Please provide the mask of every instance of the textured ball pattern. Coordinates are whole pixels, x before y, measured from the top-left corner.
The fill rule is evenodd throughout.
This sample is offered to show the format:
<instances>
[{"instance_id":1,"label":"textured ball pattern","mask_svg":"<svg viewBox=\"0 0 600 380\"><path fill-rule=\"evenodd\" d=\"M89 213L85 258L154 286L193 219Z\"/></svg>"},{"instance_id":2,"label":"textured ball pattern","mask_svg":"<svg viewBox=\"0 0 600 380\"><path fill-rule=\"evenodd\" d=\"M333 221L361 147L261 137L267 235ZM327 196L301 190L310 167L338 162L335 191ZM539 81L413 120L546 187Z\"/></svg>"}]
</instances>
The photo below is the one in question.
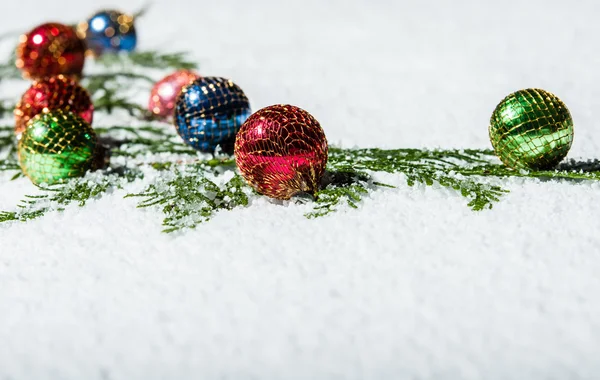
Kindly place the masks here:
<instances>
[{"instance_id":1,"label":"textured ball pattern","mask_svg":"<svg viewBox=\"0 0 600 380\"><path fill-rule=\"evenodd\" d=\"M30 32L20 37L20 43L16 52L17 57L16 66L21 69L25 78L36 79L62 74L78 77L81 75L83 69L85 57L85 46L71 27L62 24L54 23L46 23L35 28Z\"/></svg>"},{"instance_id":2,"label":"textured ball pattern","mask_svg":"<svg viewBox=\"0 0 600 380\"><path fill-rule=\"evenodd\" d=\"M99 55L106 52L131 51L135 49L137 42L137 37L133 17L114 10L104 10L95 14L88 20L77 25L77 33L79 37L85 40L88 50L95 55Z\"/></svg>"},{"instance_id":3,"label":"textured ball pattern","mask_svg":"<svg viewBox=\"0 0 600 380\"><path fill-rule=\"evenodd\" d=\"M148 110L157 117L165 120L173 117L173 115L177 98L183 88L195 80L199 78L199 75L192 71L188 70L179 70L161 79L152 88L148 106Z\"/></svg>"},{"instance_id":4,"label":"textured ball pattern","mask_svg":"<svg viewBox=\"0 0 600 380\"><path fill-rule=\"evenodd\" d=\"M491 142L497 155L504 164L511 168L541 170L552 169L566 156L572 144L573 138L573 123L571 115L565 104L552 93L539 89L527 89L518 91L507 96L496 108L491 117L489 131Z\"/></svg>"},{"instance_id":5,"label":"textured ball pattern","mask_svg":"<svg viewBox=\"0 0 600 380\"><path fill-rule=\"evenodd\" d=\"M24 174L29 177L34 184L48 183L53 184L69 178L82 176L94 165L94 155L97 151L97 141L96 134L88 123L80 117L72 113L61 110L55 110L46 113L40 114L31 119L18 144L19 163Z\"/></svg>"},{"instance_id":6,"label":"textured ball pattern","mask_svg":"<svg viewBox=\"0 0 600 380\"><path fill-rule=\"evenodd\" d=\"M34 82L31 86L24 94L14 110L15 120L15 133L18 135L24 131L29 120L35 116L45 111L59 109L76 113L88 123L92 123L94 108L90 97L87 91L83 88L74 80L63 75L59 75Z\"/></svg>"},{"instance_id":7,"label":"textured ball pattern","mask_svg":"<svg viewBox=\"0 0 600 380\"><path fill-rule=\"evenodd\" d=\"M325 134L319 123L311 114L300 108L290 105L274 105L260 110L249 117L238 133L235 144L236 163L243 176L254 189L260 193L273 198L282 199L287 199L299 193L308 193L313 195L318 191L320 181L326 166L328 154L328 146Z\"/></svg>"},{"instance_id":8,"label":"textured ball pattern","mask_svg":"<svg viewBox=\"0 0 600 380\"><path fill-rule=\"evenodd\" d=\"M201 77L182 89L176 101L175 114L176 129L185 143L202 152L212 153L219 144L224 151L232 150L236 134L241 126L251 113L248 99L240 87L228 79L216 77Z\"/></svg>"}]
</instances>

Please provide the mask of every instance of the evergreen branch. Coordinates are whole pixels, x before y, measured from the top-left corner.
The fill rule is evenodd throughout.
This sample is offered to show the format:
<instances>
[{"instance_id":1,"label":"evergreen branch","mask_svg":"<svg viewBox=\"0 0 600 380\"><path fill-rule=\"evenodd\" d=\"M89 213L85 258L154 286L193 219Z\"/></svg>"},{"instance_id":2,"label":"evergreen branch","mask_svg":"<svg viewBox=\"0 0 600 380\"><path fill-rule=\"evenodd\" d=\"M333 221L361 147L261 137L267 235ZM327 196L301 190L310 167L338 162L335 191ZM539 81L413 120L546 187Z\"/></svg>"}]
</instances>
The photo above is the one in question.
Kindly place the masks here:
<instances>
[{"instance_id":1,"label":"evergreen branch","mask_svg":"<svg viewBox=\"0 0 600 380\"><path fill-rule=\"evenodd\" d=\"M17 68L15 64L16 58L16 49L13 49L10 55L8 60L4 63L0 65L0 81L10 79L22 79L22 75L18 68Z\"/></svg>"},{"instance_id":2,"label":"evergreen branch","mask_svg":"<svg viewBox=\"0 0 600 380\"><path fill-rule=\"evenodd\" d=\"M338 210L338 206L345 201L347 205L354 209L358 208L357 203L361 201L363 196L369 193L369 189L362 183L356 183L345 186L331 186L319 191L316 198L312 212L305 214L306 218L314 218L327 215Z\"/></svg>"},{"instance_id":3,"label":"evergreen branch","mask_svg":"<svg viewBox=\"0 0 600 380\"><path fill-rule=\"evenodd\" d=\"M350 170L344 171L328 171L324 174L320 188L322 189L317 192L313 205L313 211L304 215L308 218L314 218L324 216L336 211L341 204L346 204L352 208L358 208L357 203L361 201L363 196L367 194L376 186L394 187L389 185L373 182L371 176L363 172Z\"/></svg>"},{"instance_id":4,"label":"evergreen branch","mask_svg":"<svg viewBox=\"0 0 600 380\"><path fill-rule=\"evenodd\" d=\"M131 84L126 81L141 81L150 85L154 84L155 80L148 76L131 72L117 72L113 73L91 74L82 79L82 84L92 96L101 90L106 90L110 88L116 91L120 90L122 91L128 89Z\"/></svg>"},{"instance_id":5,"label":"evergreen branch","mask_svg":"<svg viewBox=\"0 0 600 380\"><path fill-rule=\"evenodd\" d=\"M0 171L4 171L19 170L20 172L20 167L17 161L16 153L16 141L14 133L14 126L0 126Z\"/></svg>"},{"instance_id":6,"label":"evergreen branch","mask_svg":"<svg viewBox=\"0 0 600 380\"><path fill-rule=\"evenodd\" d=\"M111 152L112 156L135 157L140 155L166 153L189 155L197 156L197 152L181 142L180 137L174 133L174 129L168 125L158 127L147 125L138 127L118 126L114 126L110 128L96 128L96 131L105 139L110 139L109 143L112 147Z\"/></svg>"},{"instance_id":7,"label":"evergreen branch","mask_svg":"<svg viewBox=\"0 0 600 380\"><path fill-rule=\"evenodd\" d=\"M8 102L10 101L4 100L0 100L0 118L2 118L12 114L15 107L15 104Z\"/></svg>"},{"instance_id":8,"label":"evergreen branch","mask_svg":"<svg viewBox=\"0 0 600 380\"><path fill-rule=\"evenodd\" d=\"M141 118L145 117L149 114L145 108L137 104L129 102L126 97L118 95L119 90L107 89L103 91L102 95L94 99L94 107L96 112L105 112L108 114L112 114L114 110L119 109L126 110L132 117L137 115Z\"/></svg>"},{"instance_id":9,"label":"evergreen branch","mask_svg":"<svg viewBox=\"0 0 600 380\"><path fill-rule=\"evenodd\" d=\"M224 184L220 185L205 176L205 162L193 165L188 165L181 168L175 168L173 175L168 178L161 177L154 183L148 186L144 191L134 194L129 194L125 197L135 197L142 198L138 205L139 209L154 206L161 206L165 217L163 221L164 231L168 233L188 228L195 228L198 224L208 221L218 212L224 210L230 210L236 207L248 205L249 201L247 192L249 188L242 177L236 174Z\"/></svg>"},{"instance_id":10,"label":"evergreen branch","mask_svg":"<svg viewBox=\"0 0 600 380\"><path fill-rule=\"evenodd\" d=\"M197 69L197 64L187 59L185 53L178 52L178 53L163 54L156 51L148 51L144 52L134 52L126 54L104 54L96 61L106 67L122 66L120 67L130 67L132 64L136 66L144 68L163 69Z\"/></svg>"},{"instance_id":11,"label":"evergreen branch","mask_svg":"<svg viewBox=\"0 0 600 380\"><path fill-rule=\"evenodd\" d=\"M84 207L90 200L99 198L104 194L116 188L123 188L125 183L141 177L141 173L136 171L126 170L121 171L123 172L110 174L94 173L82 178L74 178L63 184L54 185L45 187L38 187L42 194L37 195L26 195L18 206L19 210L15 211L4 211L0 212L0 222L15 221L26 221L40 217L51 211L63 211L69 204L74 204L80 207Z\"/></svg>"},{"instance_id":12,"label":"evergreen branch","mask_svg":"<svg viewBox=\"0 0 600 380\"><path fill-rule=\"evenodd\" d=\"M4 150L8 149L15 144L15 139L14 126L8 125L6 126L0 126L0 152Z\"/></svg>"},{"instance_id":13,"label":"evergreen branch","mask_svg":"<svg viewBox=\"0 0 600 380\"><path fill-rule=\"evenodd\" d=\"M454 189L469 200L468 206L477 211L486 208L491 208L493 203L498 201L501 195L508 191L498 186L492 186L475 178L465 178L469 176L486 176L485 171L470 169L474 165L480 165L477 167L488 167L500 166L489 163L486 158L494 153L488 150L429 150L407 149L386 150L380 149L344 149L330 148L329 166L334 169L353 171L358 173L366 170L375 172L404 173L408 186L414 186L417 182L430 186L436 183L444 187Z\"/></svg>"},{"instance_id":14,"label":"evergreen branch","mask_svg":"<svg viewBox=\"0 0 600 380\"><path fill-rule=\"evenodd\" d=\"M4 159L0 159L0 171L10 171L15 170L20 171L20 167L17 161L11 157L11 158Z\"/></svg>"}]
</instances>

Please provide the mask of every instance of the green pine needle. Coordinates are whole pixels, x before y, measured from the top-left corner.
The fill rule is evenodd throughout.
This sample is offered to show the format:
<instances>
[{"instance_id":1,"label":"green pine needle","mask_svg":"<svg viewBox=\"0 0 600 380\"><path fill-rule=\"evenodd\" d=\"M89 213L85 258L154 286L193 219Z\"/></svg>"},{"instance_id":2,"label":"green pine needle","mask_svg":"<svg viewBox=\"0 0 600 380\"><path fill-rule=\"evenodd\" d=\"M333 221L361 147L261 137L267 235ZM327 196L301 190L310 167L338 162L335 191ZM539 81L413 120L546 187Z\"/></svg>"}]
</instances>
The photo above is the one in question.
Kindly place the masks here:
<instances>
[{"instance_id":1,"label":"green pine needle","mask_svg":"<svg viewBox=\"0 0 600 380\"><path fill-rule=\"evenodd\" d=\"M120 156L133 158L144 155L151 154L169 153L174 154L196 156L197 152L183 143L181 139L175 132L173 127L164 124L159 126L148 125L132 127L126 126L115 126L108 128L96 128L96 131L99 135L109 139L112 146L111 153L111 157Z\"/></svg>"},{"instance_id":2,"label":"green pine needle","mask_svg":"<svg viewBox=\"0 0 600 380\"><path fill-rule=\"evenodd\" d=\"M154 206L160 206L165 216L163 221L164 231L168 233L187 228L193 228L200 224L209 220L219 211L231 209L248 205L248 187L242 177L236 174L228 181L222 185L219 185L205 176L206 168L204 162L174 169L172 178L160 178L140 193L129 194L125 197L137 197L142 199L138 205L139 209Z\"/></svg>"},{"instance_id":3,"label":"green pine needle","mask_svg":"<svg viewBox=\"0 0 600 380\"><path fill-rule=\"evenodd\" d=\"M24 200L18 205L19 210L10 212L0 212L0 222L15 221L26 221L41 217L51 211L63 211L66 206L73 204L83 208L90 200L99 198L105 193L115 188L122 188L124 182L128 182L140 176L132 173L123 176L115 174L99 175L93 175L91 177L78 178L72 179L65 183L46 187L39 187L41 195L26 195Z\"/></svg>"},{"instance_id":4,"label":"green pine needle","mask_svg":"<svg viewBox=\"0 0 600 380\"><path fill-rule=\"evenodd\" d=\"M182 52L165 54L155 51L148 51L144 52L134 52L126 54L104 54L96 61L99 63L107 67L113 67L117 66L124 67L133 67L159 69L196 69L198 68L196 63L187 59L186 54Z\"/></svg>"}]
</instances>

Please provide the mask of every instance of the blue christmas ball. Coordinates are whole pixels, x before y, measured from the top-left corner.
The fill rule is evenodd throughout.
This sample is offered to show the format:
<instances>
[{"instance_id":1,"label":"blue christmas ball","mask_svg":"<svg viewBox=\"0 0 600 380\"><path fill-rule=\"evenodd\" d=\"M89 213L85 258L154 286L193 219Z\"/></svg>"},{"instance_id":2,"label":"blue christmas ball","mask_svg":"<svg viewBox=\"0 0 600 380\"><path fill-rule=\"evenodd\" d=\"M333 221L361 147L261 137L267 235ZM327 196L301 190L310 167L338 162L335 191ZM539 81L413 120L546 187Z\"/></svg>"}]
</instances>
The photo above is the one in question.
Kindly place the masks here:
<instances>
[{"instance_id":1,"label":"blue christmas ball","mask_svg":"<svg viewBox=\"0 0 600 380\"><path fill-rule=\"evenodd\" d=\"M104 10L93 15L88 21L80 23L77 28L77 32L80 38L85 39L88 50L97 55L107 52L132 51L136 47L137 39L133 17L114 10Z\"/></svg>"},{"instance_id":2,"label":"blue christmas ball","mask_svg":"<svg viewBox=\"0 0 600 380\"><path fill-rule=\"evenodd\" d=\"M217 77L200 78L183 88L176 101L175 112L175 123L177 131L185 143L197 150L209 153L214 153L216 147L220 146L225 152L232 152L236 135L242 125L250 115L251 111L248 99L240 87L228 79Z\"/></svg>"}]
</instances>

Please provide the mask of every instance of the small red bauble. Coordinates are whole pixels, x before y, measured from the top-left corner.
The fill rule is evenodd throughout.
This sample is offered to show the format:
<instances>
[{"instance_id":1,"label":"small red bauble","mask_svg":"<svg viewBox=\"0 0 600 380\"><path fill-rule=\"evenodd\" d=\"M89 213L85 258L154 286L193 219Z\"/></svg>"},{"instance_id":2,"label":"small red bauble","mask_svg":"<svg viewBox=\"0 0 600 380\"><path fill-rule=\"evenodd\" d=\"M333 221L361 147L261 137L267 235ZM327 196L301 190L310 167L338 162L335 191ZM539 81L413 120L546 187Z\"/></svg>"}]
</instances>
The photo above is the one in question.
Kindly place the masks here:
<instances>
[{"instance_id":1,"label":"small red bauble","mask_svg":"<svg viewBox=\"0 0 600 380\"><path fill-rule=\"evenodd\" d=\"M182 69L165 77L154 85L152 89L148 105L148 110L154 115L162 119L168 119L173 117L177 97L183 88L184 87L200 77L200 76L193 71Z\"/></svg>"},{"instance_id":2,"label":"small red bauble","mask_svg":"<svg viewBox=\"0 0 600 380\"><path fill-rule=\"evenodd\" d=\"M27 123L33 117L45 111L50 111L58 109L75 113L81 117L88 123L92 123L94 107L87 91L83 88L74 80L61 75L56 76L34 82L31 86L24 94L14 110L15 120L15 132L18 136L26 129Z\"/></svg>"},{"instance_id":3,"label":"small red bauble","mask_svg":"<svg viewBox=\"0 0 600 380\"><path fill-rule=\"evenodd\" d=\"M318 122L314 117L304 110L292 105L274 105L260 110L250 116L242 126L236 137L235 147L236 163L242 175L254 189L260 193L273 198L282 199L287 199L299 193L308 193L314 195L318 191L320 181L325 169L328 153L328 144L323 130Z\"/></svg>"},{"instance_id":4,"label":"small red bauble","mask_svg":"<svg viewBox=\"0 0 600 380\"><path fill-rule=\"evenodd\" d=\"M21 69L25 78L38 79L50 76L62 74L78 77L82 74L85 56L85 45L79 38L73 28L59 23L47 23L36 27L30 32L20 37L20 43L16 52L17 57L16 66Z\"/></svg>"}]
</instances>

